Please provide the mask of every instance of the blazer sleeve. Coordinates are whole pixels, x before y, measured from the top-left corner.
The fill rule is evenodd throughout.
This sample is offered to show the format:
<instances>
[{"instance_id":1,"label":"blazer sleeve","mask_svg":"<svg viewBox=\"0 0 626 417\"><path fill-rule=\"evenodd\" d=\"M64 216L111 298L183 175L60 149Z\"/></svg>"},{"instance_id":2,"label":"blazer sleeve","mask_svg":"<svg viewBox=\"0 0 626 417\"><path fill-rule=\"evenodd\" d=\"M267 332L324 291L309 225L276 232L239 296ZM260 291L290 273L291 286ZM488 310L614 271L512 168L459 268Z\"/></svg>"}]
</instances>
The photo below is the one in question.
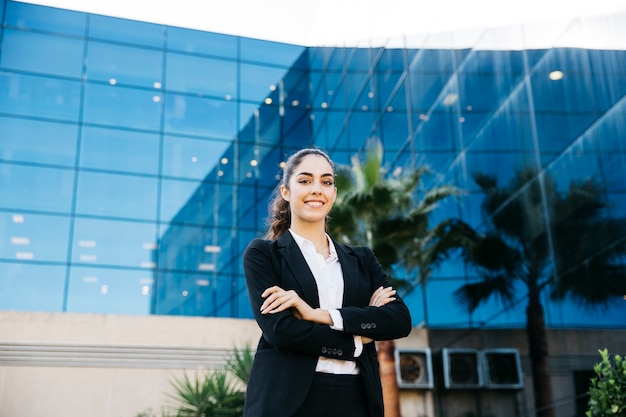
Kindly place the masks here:
<instances>
[{"instance_id":1,"label":"blazer sleeve","mask_svg":"<svg viewBox=\"0 0 626 417\"><path fill-rule=\"evenodd\" d=\"M275 348L307 354L317 357L322 356L336 359L349 360L354 360L355 347L353 335L348 333L334 330L328 326L298 319L290 310L272 314L260 314L260 308L264 300L261 296L265 289L277 285L286 290L294 288L286 288L281 285L281 261L272 242L268 240L254 239L248 246L244 252L243 259L244 269L250 301L254 316L263 333L263 339Z\"/></svg>"},{"instance_id":2,"label":"blazer sleeve","mask_svg":"<svg viewBox=\"0 0 626 417\"><path fill-rule=\"evenodd\" d=\"M343 307L339 310L343 319L344 331L356 335L365 336L377 340L390 340L405 337L410 333L412 324L410 313L408 308L402 299L396 295L396 300L381 307L368 306L364 307L352 306ZM386 287L391 286L388 277L371 249L367 247L354 247L353 249L359 253L359 272L369 277L369 293L367 303L375 290L381 286Z\"/></svg>"}]
</instances>

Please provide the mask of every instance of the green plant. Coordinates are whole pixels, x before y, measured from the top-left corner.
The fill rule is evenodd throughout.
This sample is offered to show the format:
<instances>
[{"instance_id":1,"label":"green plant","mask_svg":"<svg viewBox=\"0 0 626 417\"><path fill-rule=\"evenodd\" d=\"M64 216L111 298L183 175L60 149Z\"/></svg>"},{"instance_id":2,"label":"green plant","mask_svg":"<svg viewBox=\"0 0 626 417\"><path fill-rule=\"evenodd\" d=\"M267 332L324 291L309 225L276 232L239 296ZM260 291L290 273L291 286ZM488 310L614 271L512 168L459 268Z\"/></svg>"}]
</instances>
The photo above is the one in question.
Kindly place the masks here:
<instances>
[{"instance_id":1,"label":"green plant","mask_svg":"<svg viewBox=\"0 0 626 417\"><path fill-rule=\"evenodd\" d=\"M608 349L599 350L602 360L593 367L598 377L591 378L589 392L590 396L589 403L589 407L586 413L586 417L602 417L606 416L617 417L621 417L626 416L626 359L619 355L614 355L612 362L609 356Z\"/></svg>"},{"instance_id":2,"label":"green plant","mask_svg":"<svg viewBox=\"0 0 626 417\"><path fill-rule=\"evenodd\" d=\"M239 389L227 370L214 370L197 374L193 380L186 374L181 378L174 380L173 385L176 393L170 396L181 404L175 417L235 417L243 415L244 392Z\"/></svg>"},{"instance_id":3,"label":"green plant","mask_svg":"<svg viewBox=\"0 0 626 417\"><path fill-rule=\"evenodd\" d=\"M242 348L235 347L231 352L226 362L226 369L239 379L243 384L247 385L250 376L254 355L252 348L249 344L245 344Z\"/></svg>"}]
</instances>

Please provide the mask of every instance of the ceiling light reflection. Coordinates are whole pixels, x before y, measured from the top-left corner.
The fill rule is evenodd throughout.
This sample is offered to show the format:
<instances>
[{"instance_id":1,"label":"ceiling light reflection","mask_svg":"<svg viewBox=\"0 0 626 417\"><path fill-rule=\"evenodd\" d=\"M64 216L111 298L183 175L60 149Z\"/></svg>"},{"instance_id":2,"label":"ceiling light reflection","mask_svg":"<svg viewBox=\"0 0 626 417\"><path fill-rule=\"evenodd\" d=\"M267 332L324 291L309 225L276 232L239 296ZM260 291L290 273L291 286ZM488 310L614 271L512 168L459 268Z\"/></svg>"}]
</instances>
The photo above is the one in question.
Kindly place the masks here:
<instances>
[{"instance_id":1,"label":"ceiling light reflection","mask_svg":"<svg viewBox=\"0 0 626 417\"><path fill-rule=\"evenodd\" d=\"M15 254L16 258L16 259L25 260L30 260L34 259L34 253L30 252L18 252Z\"/></svg>"},{"instance_id":2,"label":"ceiling light reflection","mask_svg":"<svg viewBox=\"0 0 626 417\"><path fill-rule=\"evenodd\" d=\"M564 75L562 71L558 70L556 70L549 73L549 79L555 81L562 79Z\"/></svg>"},{"instance_id":3,"label":"ceiling light reflection","mask_svg":"<svg viewBox=\"0 0 626 417\"><path fill-rule=\"evenodd\" d=\"M17 215L13 215L12 218L13 223L24 223L24 217L25 216L16 214Z\"/></svg>"},{"instance_id":4,"label":"ceiling light reflection","mask_svg":"<svg viewBox=\"0 0 626 417\"><path fill-rule=\"evenodd\" d=\"M204 248L204 252L207 253L217 253L221 252L221 247L217 245L205 245Z\"/></svg>"},{"instance_id":5,"label":"ceiling light reflection","mask_svg":"<svg viewBox=\"0 0 626 417\"><path fill-rule=\"evenodd\" d=\"M30 241L28 237L19 237L13 236L15 237L11 237L11 243L14 245L29 245L30 243Z\"/></svg>"},{"instance_id":6,"label":"ceiling light reflection","mask_svg":"<svg viewBox=\"0 0 626 417\"><path fill-rule=\"evenodd\" d=\"M205 271L215 271L216 267L216 265L211 263L200 263L198 266L198 270Z\"/></svg>"}]
</instances>

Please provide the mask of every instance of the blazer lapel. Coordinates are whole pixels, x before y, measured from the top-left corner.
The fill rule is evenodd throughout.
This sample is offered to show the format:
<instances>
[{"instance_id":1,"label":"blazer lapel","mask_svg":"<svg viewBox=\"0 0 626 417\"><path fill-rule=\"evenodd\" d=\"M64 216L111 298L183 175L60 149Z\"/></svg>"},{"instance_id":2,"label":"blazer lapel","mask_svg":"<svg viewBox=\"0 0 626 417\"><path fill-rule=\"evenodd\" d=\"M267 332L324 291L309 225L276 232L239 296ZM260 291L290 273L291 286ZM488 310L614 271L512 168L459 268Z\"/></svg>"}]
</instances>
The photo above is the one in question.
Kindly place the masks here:
<instances>
[{"instance_id":1,"label":"blazer lapel","mask_svg":"<svg viewBox=\"0 0 626 417\"><path fill-rule=\"evenodd\" d=\"M359 274L357 258L351 250L347 246L339 244L333 240L339 261L341 265L344 282L343 307L356 305L356 298L359 291L360 280L358 274Z\"/></svg>"},{"instance_id":2,"label":"blazer lapel","mask_svg":"<svg viewBox=\"0 0 626 417\"><path fill-rule=\"evenodd\" d=\"M283 257L283 266L281 279L281 283L289 282L293 282L297 288L298 292L309 305L314 308L319 308L319 299L317 285L314 277L301 251L290 232L287 231L278 238L277 242L279 251ZM284 289L291 289L287 284ZM283 268L285 264L288 268ZM290 276L287 276L288 272Z\"/></svg>"}]
</instances>

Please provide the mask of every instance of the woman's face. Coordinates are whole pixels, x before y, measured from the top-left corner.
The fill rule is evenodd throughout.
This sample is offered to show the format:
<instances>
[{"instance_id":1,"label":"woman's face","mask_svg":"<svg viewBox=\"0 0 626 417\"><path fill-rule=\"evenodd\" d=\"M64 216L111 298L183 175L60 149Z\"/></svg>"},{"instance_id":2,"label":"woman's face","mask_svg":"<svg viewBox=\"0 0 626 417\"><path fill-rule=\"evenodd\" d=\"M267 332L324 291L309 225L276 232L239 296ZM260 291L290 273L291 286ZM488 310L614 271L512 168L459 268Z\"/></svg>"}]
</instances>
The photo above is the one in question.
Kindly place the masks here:
<instances>
[{"instance_id":1,"label":"woman's face","mask_svg":"<svg viewBox=\"0 0 626 417\"><path fill-rule=\"evenodd\" d=\"M332 166L323 156L311 154L304 157L294 169L287 186L281 186L281 193L283 198L290 203L292 224L299 222L313 223L324 222L335 200L337 191L335 187L334 174Z\"/></svg>"}]
</instances>

